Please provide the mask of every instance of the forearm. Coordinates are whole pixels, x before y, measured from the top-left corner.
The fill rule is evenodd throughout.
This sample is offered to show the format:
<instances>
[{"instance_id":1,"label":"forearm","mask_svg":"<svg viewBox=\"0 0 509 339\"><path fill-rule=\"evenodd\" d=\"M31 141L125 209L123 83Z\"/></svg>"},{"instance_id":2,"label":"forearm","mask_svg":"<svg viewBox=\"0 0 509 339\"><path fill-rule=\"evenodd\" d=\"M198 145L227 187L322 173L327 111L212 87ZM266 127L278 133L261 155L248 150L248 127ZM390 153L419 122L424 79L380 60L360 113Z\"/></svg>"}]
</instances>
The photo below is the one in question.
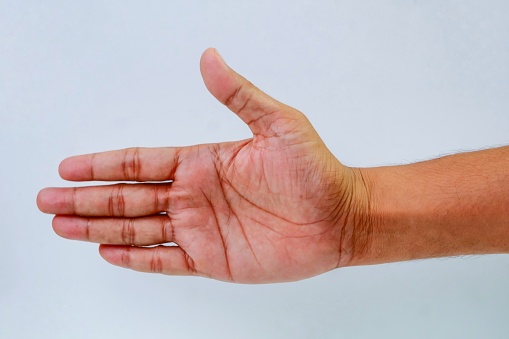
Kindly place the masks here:
<instances>
[{"instance_id":1,"label":"forearm","mask_svg":"<svg viewBox=\"0 0 509 339\"><path fill-rule=\"evenodd\" d=\"M370 211L370 235L366 253L361 257L353 258L351 265L372 264L386 262L459 255L498 253L509 253L509 146L495 149L459 154L408 165L361 169L362 174L370 195L369 207Z\"/></svg>"}]
</instances>

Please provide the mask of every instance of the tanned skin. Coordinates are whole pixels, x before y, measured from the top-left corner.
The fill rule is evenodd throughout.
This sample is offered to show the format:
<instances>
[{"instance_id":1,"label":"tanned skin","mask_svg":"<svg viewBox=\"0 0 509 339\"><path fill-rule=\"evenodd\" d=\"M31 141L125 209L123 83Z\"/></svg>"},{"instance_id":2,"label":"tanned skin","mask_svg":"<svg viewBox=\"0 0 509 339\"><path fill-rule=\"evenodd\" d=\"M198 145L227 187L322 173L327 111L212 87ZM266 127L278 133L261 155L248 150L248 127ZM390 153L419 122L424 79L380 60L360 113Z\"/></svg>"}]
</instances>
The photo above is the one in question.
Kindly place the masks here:
<instances>
[{"instance_id":1,"label":"tanned skin","mask_svg":"<svg viewBox=\"0 0 509 339\"><path fill-rule=\"evenodd\" d=\"M300 112L271 98L227 66L214 49L207 49L202 56L200 66L205 84L210 93L244 121L253 133L252 138L240 141L184 147L134 148L72 157L64 160L59 167L61 178L72 181L120 181L126 183L73 188L45 188L38 194L37 202L41 211L55 215L53 226L56 233L65 238L99 243L102 257L112 264L144 272L200 276L236 283L268 283L300 280L340 267L463 254L509 253L509 148L502 148L459 155L403 166L359 169L342 165L328 149L305 116Z\"/></svg>"}]
</instances>

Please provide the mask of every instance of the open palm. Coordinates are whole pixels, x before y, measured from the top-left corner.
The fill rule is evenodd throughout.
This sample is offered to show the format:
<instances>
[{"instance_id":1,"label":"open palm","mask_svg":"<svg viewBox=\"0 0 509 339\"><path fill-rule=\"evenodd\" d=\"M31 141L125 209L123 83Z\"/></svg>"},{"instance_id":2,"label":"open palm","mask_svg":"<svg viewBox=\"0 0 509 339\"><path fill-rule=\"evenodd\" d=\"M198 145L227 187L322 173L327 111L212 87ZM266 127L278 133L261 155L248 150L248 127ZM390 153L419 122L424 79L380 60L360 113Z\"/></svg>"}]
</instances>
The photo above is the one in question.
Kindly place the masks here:
<instances>
[{"instance_id":1,"label":"open palm","mask_svg":"<svg viewBox=\"0 0 509 339\"><path fill-rule=\"evenodd\" d=\"M141 271L204 276L226 281L249 283L288 281L310 277L346 264L363 243L357 241L355 233L368 227L364 219L366 215L360 172L341 165L328 150L303 114L269 97L228 67L214 50L208 49L201 58L201 70L205 83L210 92L249 125L254 137L243 141L175 148L134 148L74 157L64 160L59 168L63 179L78 181L94 180L137 182L128 184L74 188L50 188L42 190L38 197L39 209L56 215L53 224L55 231L63 237L101 243L100 253L109 263ZM178 246L151 246L171 242Z\"/></svg>"}]
</instances>

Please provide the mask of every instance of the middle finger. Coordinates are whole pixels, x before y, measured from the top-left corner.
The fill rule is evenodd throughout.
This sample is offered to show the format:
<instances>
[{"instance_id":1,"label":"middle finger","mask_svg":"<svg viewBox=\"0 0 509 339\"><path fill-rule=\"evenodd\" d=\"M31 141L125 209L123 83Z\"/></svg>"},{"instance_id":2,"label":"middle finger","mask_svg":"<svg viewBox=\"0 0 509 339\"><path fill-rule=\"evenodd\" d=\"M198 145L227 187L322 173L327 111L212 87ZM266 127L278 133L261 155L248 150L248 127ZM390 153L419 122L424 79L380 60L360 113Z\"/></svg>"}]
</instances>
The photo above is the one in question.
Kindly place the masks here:
<instances>
[{"instance_id":1,"label":"middle finger","mask_svg":"<svg viewBox=\"0 0 509 339\"><path fill-rule=\"evenodd\" d=\"M39 193L38 200L39 206L43 212L54 214L107 217L136 217L157 214L166 211L168 206L168 194L171 184L166 182L165 184L121 184L101 186L69 188L46 188Z\"/></svg>"}]
</instances>

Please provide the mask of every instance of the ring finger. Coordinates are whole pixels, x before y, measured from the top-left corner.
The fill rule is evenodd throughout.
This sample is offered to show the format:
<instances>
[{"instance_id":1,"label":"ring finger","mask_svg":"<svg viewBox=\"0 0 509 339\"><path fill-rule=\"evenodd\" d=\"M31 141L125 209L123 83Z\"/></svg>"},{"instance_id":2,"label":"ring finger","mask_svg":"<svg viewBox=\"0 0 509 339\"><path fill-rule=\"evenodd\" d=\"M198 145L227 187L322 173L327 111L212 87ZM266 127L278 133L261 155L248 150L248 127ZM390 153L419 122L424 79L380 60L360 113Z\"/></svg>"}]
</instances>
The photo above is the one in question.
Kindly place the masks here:
<instances>
[{"instance_id":1,"label":"ring finger","mask_svg":"<svg viewBox=\"0 0 509 339\"><path fill-rule=\"evenodd\" d=\"M86 241L104 244L144 246L159 244L175 241L174 229L170 219L167 215L156 215L147 217L135 218L86 218L74 216L66 216L60 215L53 218L53 227L56 233L61 236L68 239Z\"/></svg>"}]
</instances>

